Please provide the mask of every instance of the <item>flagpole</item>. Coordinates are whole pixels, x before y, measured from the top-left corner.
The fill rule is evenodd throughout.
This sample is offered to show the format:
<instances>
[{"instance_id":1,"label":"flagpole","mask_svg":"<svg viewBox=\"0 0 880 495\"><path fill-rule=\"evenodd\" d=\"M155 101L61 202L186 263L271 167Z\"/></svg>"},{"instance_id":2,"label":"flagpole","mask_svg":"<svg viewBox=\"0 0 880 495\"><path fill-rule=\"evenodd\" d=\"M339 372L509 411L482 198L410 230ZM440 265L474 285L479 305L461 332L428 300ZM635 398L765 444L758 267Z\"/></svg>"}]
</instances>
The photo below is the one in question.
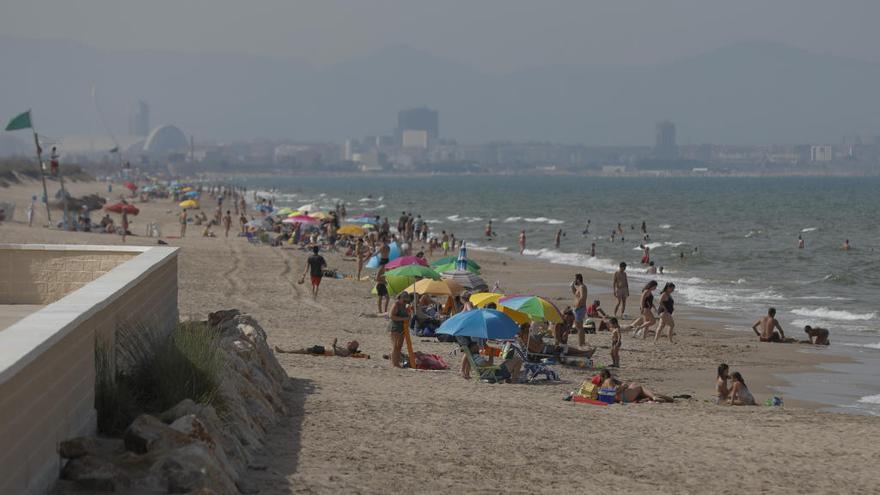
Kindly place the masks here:
<instances>
[{"instance_id":1,"label":"flagpole","mask_svg":"<svg viewBox=\"0 0 880 495\"><path fill-rule=\"evenodd\" d=\"M38 135L33 123L32 113L30 116L31 128L33 132L38 162L38 166L40 170L40 175L42 183L42 187L44 192L44 202L47 212L47 218L51 226L52 222L50 208L48 202L48 195L45 177L41 155L41 148L39 144Z\"/></svg>"}]
</instances>

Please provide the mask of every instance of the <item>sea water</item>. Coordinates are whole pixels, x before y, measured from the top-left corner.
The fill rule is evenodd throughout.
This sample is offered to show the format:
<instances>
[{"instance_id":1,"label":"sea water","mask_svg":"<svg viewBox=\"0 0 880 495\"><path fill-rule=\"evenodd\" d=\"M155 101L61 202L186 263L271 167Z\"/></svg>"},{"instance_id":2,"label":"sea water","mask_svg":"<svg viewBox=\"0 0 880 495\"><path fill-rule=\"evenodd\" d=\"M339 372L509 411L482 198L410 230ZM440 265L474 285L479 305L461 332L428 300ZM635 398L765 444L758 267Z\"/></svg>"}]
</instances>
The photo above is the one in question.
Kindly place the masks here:
<instances>
[{"instance_id":1,"label":"sea water","mask_svg":"<svg viewBox=\"0 0 880 495\"><path fill-rule=\"evenodd\" d=\"M727 312L739 320L735 327L743 331L773 305L788 337L804 338L803 325L829 327L833 344L871 367L880 362L880 211L880 178L610 178L543 176L436 176L432 177L252 178L243 181L250 189L273 189L279 204L295 207L311 203L322 208L332 208L338 200L345 202L349 214L368 212L386 217L393 226L403 210L422 215L435 235L444 230L474 248L516 253L519 233L524 229L527 237L526 255L550 262L576 265L611 273L622 260L628 263L630 276L638 283L649 278L676 283L678 297L688 304ZM857 410L880 412L880 376L876 388L850 401ZM662 266L665 273L649 277L640 263L642 245L647 245L658 268ZM491 240L484 238L485 225L491 218L497 237ZM565 234L557 250L553 240L559 228ZM649 238L645 241L639 227L645 221ZM847 238L853 248L847 252L840 248ZM597 257L590 257L590 243L596 243ZM804 239L806 249L798 249L798 235ZM619 223L624 231L611 238Z\"/></svg>"}]
</instances>

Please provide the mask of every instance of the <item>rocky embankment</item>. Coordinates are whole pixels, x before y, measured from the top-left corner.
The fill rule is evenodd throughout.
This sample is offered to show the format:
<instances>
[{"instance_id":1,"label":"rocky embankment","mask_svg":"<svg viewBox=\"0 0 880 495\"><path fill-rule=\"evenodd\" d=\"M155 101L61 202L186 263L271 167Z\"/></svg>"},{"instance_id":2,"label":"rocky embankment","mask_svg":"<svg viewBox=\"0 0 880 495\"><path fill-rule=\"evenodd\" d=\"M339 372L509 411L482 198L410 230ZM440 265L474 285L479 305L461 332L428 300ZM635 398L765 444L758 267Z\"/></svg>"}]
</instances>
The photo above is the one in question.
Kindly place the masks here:
<instances>
[{"instance_id":1,"label":"rocky embankment","mask_svg":"<svg viewBox=\"0 0 880 495\"><path fill-rule=\"evenodd\" d=\"M137 493L214 493L221 494L252 493L257 491L243 483L243 476L262 446L265 434L288 410L282 397L288 378L266 342L266 333L253 318L232 309L209 314L209 324L220 330L221 347L227 359L218 402L222 410L185 400L159 415L141 415L128 427L121 439L90 437L75 438L61 443L59 453L66 461L55 494L100 492Z\"/></svg>"}]
</instances>

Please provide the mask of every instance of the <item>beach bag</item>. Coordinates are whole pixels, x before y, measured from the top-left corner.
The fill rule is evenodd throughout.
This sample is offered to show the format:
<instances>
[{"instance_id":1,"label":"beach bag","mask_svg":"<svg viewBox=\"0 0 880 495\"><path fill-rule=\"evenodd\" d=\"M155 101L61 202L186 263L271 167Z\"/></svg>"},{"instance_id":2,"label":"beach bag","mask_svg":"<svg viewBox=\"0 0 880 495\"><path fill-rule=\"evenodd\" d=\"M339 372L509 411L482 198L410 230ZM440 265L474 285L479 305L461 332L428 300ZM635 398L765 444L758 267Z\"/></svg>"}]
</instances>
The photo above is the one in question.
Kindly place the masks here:
<instances>
[{"instance_id":1,"label":"beach bag","mask_svg":"<svg viewBox=\"0 0 880 495\"><path fill-rule=\"evenodd\" d=\"M598 386L588 380L583 382L580 388L577 392L576 395L590 399L594 399L594 400L598 398Z\"/></svg>"},{"instance_id":2,"label":"beach bag","mask_svg":"<svg viewBox=\"0 0 880 495\"><path fill-rule=\"evenodd\" d=\"M416 368L430 370L444 370L448 369L448 365L441 356L434 354L430 354L419 352L415 353Z\"/></svg>"}]
</instances>

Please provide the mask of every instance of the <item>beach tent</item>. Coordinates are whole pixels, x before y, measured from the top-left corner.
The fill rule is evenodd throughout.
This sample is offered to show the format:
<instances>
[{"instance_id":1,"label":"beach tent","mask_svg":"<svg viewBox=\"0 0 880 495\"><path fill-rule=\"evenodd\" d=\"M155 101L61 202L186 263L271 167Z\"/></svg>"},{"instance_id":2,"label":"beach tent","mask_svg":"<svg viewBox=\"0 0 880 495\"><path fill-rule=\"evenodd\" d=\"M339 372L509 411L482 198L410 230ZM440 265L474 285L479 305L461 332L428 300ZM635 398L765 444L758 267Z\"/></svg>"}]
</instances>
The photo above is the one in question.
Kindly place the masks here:
<instances>
[{"instance_id":1,"label":"beach tent","mask_svg":"<svg viewBox=\"0 0 880 495\"><path fill-rule=\"evenodd\" d=\"M400 249L396 241L389 244L390 251L389 252L389 261L400 257L401 253ZM373 255L366 264L365 267L370 268L379 268L379 259L378 255Z\"/></svg>"}]
</instances>

